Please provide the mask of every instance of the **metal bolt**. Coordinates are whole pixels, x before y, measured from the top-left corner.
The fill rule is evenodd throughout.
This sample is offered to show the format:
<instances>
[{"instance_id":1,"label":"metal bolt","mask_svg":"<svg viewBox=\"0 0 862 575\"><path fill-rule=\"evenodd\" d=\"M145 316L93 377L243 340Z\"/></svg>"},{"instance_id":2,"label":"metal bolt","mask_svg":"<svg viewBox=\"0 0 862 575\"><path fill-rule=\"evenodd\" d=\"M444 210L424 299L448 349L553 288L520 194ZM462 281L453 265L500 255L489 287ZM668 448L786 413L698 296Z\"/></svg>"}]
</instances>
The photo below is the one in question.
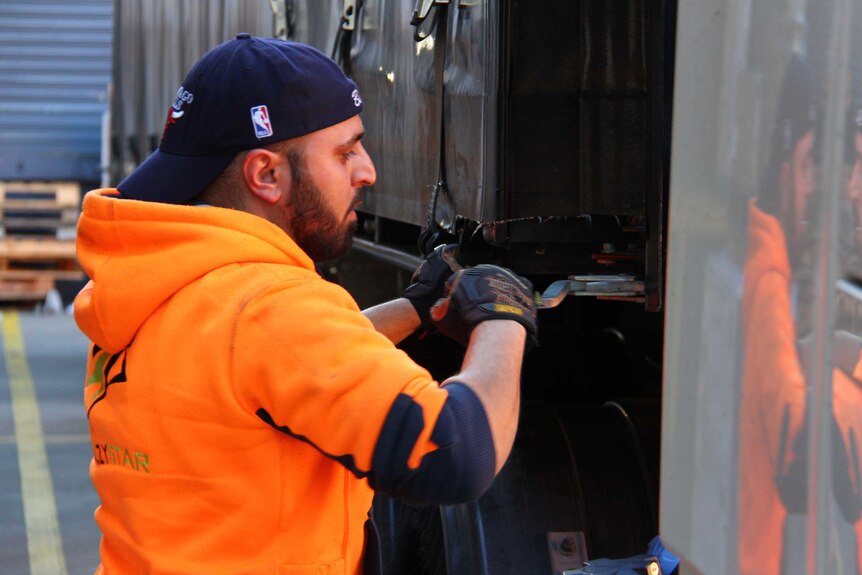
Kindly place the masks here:
<instances>
[{"instance_id":1,"label":"metal bolt","mask_svg":"<svg viewBox=\"0 0 862 575\"><path fill-rule=\"evenodd\" d=\"M577 551L577 545L575 539L567 536L560 543L560 550L562 554L568 555L572 555Z\"/></svg>"},{"instance_id":2,"label":"metal bolt","mask_svg":"<svg viewBox=\"0 0 862 575\"><path fill-rule=\"evenodd\" d=\"M660 567L658 563L654 561L648 564L647 571L649 575L660 575L661 573Z\"/></svg>"}]
</instances>

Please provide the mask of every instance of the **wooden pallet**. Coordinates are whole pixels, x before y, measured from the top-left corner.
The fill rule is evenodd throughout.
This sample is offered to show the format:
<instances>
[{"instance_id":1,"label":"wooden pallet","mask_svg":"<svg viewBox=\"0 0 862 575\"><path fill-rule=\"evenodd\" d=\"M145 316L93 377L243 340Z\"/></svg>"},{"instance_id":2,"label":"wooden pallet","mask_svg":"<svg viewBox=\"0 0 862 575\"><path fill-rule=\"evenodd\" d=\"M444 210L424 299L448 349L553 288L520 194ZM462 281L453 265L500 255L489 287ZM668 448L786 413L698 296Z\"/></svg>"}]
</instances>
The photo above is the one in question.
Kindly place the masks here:
<instances>
[{"instance_id":1,"label":"wooden pallet","mask_svg":"<svg viewBox=\"0 0 862 575\"><path fill-rule=\"evenodd\" d=\"M38 274L25 277L21 276L15 277L4 277L0 274L0 303L19 302L37 302L45 300L50 292L55 288L55 280L49 276L44 274Z\"/></svg>"},{"instance_id":2,"label":"wooden pallet","mask_svg":"<svg viewBox=\"0 0 862 575\"><path fill-rule=\"evenodd\" d=\"M0 302L42 301L55 286L57 280L83 280L84 275L77 263L75 243L76 225L80 210L81 189L76 182L7 182L0 182Z\"/></svg>"},{"instance_id":3,"label":"wooden pallet","mask_svg":"<svg viewBox=\"0 0 862 575\"><path fill-rule=\"evenodd\" d=\"M76 257L75 242L70 240L40 239L7 239L0 240L0 302L20 302L29 301L34 302L44 300L48 293L55 288L57 280L68 280L79 281L86 277L78 264Z\"/></svg>"},{"instance_id":4,"label":"wooden pallet","mask_svg":"<svg viewBox=\"0 0 862 575\"><path fill-rule=\"evenodd\" d=\"M77 182L34 182L0 181L0 238L19 238L48 237L58 240L74 240L76 225L80 210L81 188Z\"/></svg>"}]
</instances>

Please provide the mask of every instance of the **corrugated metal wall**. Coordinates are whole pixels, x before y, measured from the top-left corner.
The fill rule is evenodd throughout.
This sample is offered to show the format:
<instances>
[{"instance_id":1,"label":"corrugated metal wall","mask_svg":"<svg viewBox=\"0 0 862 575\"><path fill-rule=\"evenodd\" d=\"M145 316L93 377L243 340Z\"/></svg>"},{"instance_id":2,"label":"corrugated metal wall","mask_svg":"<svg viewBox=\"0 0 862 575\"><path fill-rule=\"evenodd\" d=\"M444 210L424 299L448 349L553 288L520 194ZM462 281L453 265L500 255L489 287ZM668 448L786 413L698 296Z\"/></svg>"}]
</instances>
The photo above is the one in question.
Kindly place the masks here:
<instances>
[{"instance_id":1,"label":"corrugated metal wall","mask_svg":"<svg viewBox=\"0 0 862 575\"><path fill-rule=\"evenodd\" d=\"M112 0L0 0L0 180L74 180L87 182L100 180L101 118L108 107L108 88L111 72Z\"/></svg>"},{"instance_id":2,"label":"corrugated metal wall","mask_svg":"<svg viewBox=\"0 0 862 575\"><path fill-rule=\"evenodd\" d=\"M111 183L116 184L157 147L164 123L166 113L174 94L191 66L209 49L243 31L259 36L273 36L273 13L269 0L115 0L115 23L118 31L115 44L114 92L112 102L112 152Z\"/></svg>"}]
</instances>

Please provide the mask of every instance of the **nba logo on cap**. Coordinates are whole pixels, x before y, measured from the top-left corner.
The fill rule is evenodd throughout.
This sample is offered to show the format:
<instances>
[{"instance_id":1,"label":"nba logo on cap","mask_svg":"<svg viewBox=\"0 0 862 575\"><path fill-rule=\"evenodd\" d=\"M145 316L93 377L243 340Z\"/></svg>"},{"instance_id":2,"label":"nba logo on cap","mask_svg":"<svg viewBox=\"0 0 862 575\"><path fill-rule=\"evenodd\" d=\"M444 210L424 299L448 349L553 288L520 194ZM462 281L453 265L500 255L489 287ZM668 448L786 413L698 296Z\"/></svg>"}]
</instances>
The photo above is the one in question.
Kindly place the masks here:
<instances>
[{"instance_id":1,"label":"nba logo on cap","mask_svg":"<svg viewBox=\"0 0 862 575\"><path fill-rule=\"evenodd\" d=\"M269 117L268 111L266 105L251 107L251 116L256 135L258 139L268 137L273 135L273 132Z\"/></svg>"}]
</instances>

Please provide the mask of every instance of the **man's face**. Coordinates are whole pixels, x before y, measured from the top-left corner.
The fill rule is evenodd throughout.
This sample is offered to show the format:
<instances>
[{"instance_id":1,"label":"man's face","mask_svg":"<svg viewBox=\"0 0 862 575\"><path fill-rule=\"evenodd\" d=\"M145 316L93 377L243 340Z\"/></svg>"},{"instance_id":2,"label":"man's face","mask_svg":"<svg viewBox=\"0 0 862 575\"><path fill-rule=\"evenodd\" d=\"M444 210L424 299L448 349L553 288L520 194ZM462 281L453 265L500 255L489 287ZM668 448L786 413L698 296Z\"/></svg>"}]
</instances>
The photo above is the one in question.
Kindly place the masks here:
<instances>
[{"instance_id":1,"label":"man's face","mask_svg":"<svg viewBox=\"0 0 862 575\"><path fill-rule=\"evenodd\" d=\"M289 154L292 180L290 192L287 196L289 213L287 225L290 234L300 247L316 262L334 259L345 254L350 247L357 223L355 209L362 201L362 187L372 185L376 180L376 173L372 162L360 141L364 132L360 118L355 117L305 137L302 151Z\"/></svg>"},{"instance_id":2,"label":"man's face","mask_svg":"<svg viewBox=\"0 0 862 575\"><path fill-rule=\"evenodd\" d=\"M856 233L858 245L862 246L862 132L857 131L855 137L855 160L848 185L847 192L847 196L853 207L855 217Z\"/></svg>"}]
</instances>

